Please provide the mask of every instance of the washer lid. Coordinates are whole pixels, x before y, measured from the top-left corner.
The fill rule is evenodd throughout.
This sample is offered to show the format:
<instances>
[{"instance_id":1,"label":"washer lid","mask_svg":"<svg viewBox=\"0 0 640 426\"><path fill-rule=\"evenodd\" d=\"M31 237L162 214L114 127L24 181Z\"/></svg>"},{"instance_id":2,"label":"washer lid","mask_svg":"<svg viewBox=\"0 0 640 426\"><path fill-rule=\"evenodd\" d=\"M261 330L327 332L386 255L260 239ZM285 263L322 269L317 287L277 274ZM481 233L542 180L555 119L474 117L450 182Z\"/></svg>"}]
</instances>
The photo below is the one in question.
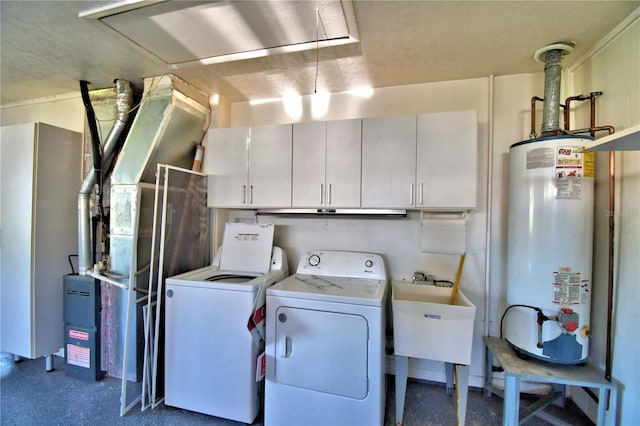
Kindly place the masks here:
<instances>
[{"instance_id":1,"label":"washer lid","mask_svg":"<svg viewBox=\"0 0 640 426\"><path fill-rule=\"evenodd\" d=\"M296 273L267 289L267 296L277 296L313 300L317 300L364 305L382 306L387 284L387 280L377 280L358 278L311 275Z\"/></svg>"},{"instance_id":2,"label":"washer lid","mask_svg":"<svg viewBox=\"0 0 640 426\"><path fill-rule=\"evenodd\" d=\"M269 271L273 241L274 229L274 224L256 224L234 223L227 223L224 231L220 262L220 269L230 271L248 271L262 273Z\"/></svg>"},{"instance_id":3,"label":"washer lid","mask_svg":"<svg viewBox=\"0 0 640 426\"><path fill-rule=\"evenodd\" d=\"M274 272L262 274L248 272L220 271L217 267L210 266L187 272L182 274L166 278L166 285L175 285L235 291L253 291L257 290L259 286L271 279Z\"/></svg>"}]
</instances>

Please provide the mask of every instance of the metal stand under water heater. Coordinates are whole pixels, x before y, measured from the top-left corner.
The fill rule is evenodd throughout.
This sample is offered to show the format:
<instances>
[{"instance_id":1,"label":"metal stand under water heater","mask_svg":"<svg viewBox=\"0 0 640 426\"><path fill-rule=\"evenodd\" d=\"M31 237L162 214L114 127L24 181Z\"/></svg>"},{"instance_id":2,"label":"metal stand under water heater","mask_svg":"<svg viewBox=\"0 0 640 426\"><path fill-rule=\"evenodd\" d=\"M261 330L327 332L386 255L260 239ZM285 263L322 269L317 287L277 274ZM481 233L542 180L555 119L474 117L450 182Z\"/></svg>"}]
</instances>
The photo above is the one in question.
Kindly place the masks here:
<instances>
[{"instance_id":1,"label":"metal stand under water heater","mask_svg":"<svg viewBox=\"0 0 640 426\"><path fill-rule=\"evenodd\" d=\"M581 148L592 139L596 131L608 130L610 126L594 127L594 100L601 92L569 98L564 106L565 129L561 130L559 124L559 104L561 64L562 57L573 49L573 43L558 43L539 50L534 57L545 64L545 98L532 98L532 122L531 139L513 144L510 148L510 178L508 222L507 307L502 318L501 331L506 339L518 352L553 363L576 364L584 362L588 356L590 329L593 218L594 202L594 152L583 152ZM569 131L569 105L570 100L592 100L591 128ZM544 101L542 133L538 138L535 132L535 101ZM578 133L590 133L582 137Z\"/></svg>"}]
</instances>

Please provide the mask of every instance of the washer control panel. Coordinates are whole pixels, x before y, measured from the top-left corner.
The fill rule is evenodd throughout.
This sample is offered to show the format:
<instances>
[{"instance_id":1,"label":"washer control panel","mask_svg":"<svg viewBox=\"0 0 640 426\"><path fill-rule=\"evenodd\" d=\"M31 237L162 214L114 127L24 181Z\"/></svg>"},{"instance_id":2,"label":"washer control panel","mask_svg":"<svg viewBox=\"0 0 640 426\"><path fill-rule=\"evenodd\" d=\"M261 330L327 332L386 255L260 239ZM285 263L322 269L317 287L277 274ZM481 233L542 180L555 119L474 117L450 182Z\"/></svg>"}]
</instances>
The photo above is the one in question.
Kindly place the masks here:
<instances>
[{"instance_id":1,"label":"washer control panel","mask_svg":"<svg viewBox=\"0 0 640 426\"><path fill-rule=\"evenodd\" d=\"M323 250L312 250L304 253L298 264L297 273L313 275L341 276L348 277L387 280L386 271L382 257L377 254L360 252Z\"/></svg>"}]
</instances>

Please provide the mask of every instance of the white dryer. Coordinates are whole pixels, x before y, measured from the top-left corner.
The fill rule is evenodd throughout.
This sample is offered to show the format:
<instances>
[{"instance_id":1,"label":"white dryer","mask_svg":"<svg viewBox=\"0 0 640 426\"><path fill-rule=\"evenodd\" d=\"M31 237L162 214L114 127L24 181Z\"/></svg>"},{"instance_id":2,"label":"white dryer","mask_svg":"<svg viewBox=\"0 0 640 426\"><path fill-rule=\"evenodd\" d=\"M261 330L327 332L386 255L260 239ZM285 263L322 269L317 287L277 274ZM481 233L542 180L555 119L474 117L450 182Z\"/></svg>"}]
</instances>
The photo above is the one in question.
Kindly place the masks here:
<instances>
[{"instance_id":1,"label":"white dryer","mask_svg":"<svg viewBox=\"0 0 640 426\"><path fill-rule=\"evenodd\" d=\"M231 224L227 224L223 244L217 255L213 265L166 279L165 326L165 404L176 407L246 423L252 423L260 411L262 396L258 360L264 349L264 324L265 294L266 288L288 276L288 266L285 252L278 247L272 247L273 224L270 228ZM266 266L250 256L263 257L264 250L268 250ZM234 265L232 270L223 265Z\"/></svg>"},{"instance_id":2,"label":"white dryer","mask_svg":"<svg viewBox=\"0 0 640 426\"><path fill-rule=\"evenodd\" d=\"M387 274L382 257L376 254L344 251L307 251L300 261L296 273L267 289L266 340L265 426L302 425L349 425L383 425L384 419L386 386L385 373L385 297L387 286Z\"/></svg>"}]
</instances>

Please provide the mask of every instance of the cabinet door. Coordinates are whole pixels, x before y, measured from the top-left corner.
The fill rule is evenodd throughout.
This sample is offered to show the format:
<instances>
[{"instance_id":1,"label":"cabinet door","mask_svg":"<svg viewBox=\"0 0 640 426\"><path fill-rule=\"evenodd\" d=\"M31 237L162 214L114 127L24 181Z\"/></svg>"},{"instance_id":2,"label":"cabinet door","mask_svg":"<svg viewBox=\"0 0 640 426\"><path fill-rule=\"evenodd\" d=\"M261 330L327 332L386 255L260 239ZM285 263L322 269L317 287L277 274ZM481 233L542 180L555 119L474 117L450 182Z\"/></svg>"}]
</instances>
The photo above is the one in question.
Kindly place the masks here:
<instances>
[{"instance_id":1,"label":"cabinet door","mask_svg":"<svg viewBox=\"0 0 640 426\"><path fill-rule=\"evenodd\" d=\"M363 119L362 133L362 207L373 208L415 208L416 150L416 116L401 116L398 117Z\"/></svg>"},{"instance_id":2,"label":"cabinet door","mask_svg":"<svg viewBox=\"0 0 640 426\"><path fill-rule=\"evenodd\" d=\"M325 191L326 131L327 124L323 122L312 122L308 123L293 124L293 161L292 172L293 176L292 185L292 207L302 208L307 207L322 207L326 204Z\"/></svg>"},{"instance_id":3,"label":"cabinet door","mask_svg":"<svg viewBox=\"0 0 640 426\"><path fill-rule=\"evenodd\" d=\"M248 127L232 128L211 129L208 133L208 141L205 153L205 171L208 175L208 198L207 202L209 207L247 207L247 184L248 173L247 168L248 156L247 152L248 136Z\"/></svg>"},{"instance_id":4,"label":"cabinet door","mask_svg":"<svg viewBox=\"0 0 640 426\"><path fill-rule=\"evenodd\" d=\"M0 234L0 302L0 350L28 358L36 358L54 353L64 346L64 330L62 276L71 272L67 256L78 250L77 196L81 183L82 137L79 133L41 123L30 123L2 127L0 141L0 188L2 227Z\"/></svg>"},{"instance_id":5,"label":"cabinet door","mask_svg":"<svg viewBox=\"0 0 640 426\"><path fill-rule=\"evenodd\" d=\"M476 207L477 191L477 115L476 111L456 111L441 113L425 114L418 116L417 151L417 207L438 209L457 208L465 209Z\"/></svg>"},{"instance_id":6,"label":"cabinet door","mask_svg":"<svg viewBox=\"0 0 640 426\"><path fill-rule=\"evenodd\" d=\"M37 151L35 128L33 124L1 127L0 150L1 165L0 170L2 187L0 192L2 225L0 262L1 282L0 290L1 316L1 351L30 358L32 354L33 324L33 286L32 273L33 233L34 197L33 190L35 186L34 175L34 155Z\"/></svg>"},{"instance_id":7,"label":"cabinet door","mask_svg":"<svg viewBox=\"0 0 640 426\"><path fill-rule=\"evenodd\" d=\"M360 207L361 187L361 164L362 142L362 120L354 120L327 121L326 158L325 198L327 208L353 208Z\"/></svg>"},{"instance_id":8,"label":"cabinet door","mask_svg":"<svg viewBox=\"0 0 640 426\"><path fill-rule=\"evenodd\" d=\"M291 207L292 139L292 124L287 125L259 126L250 128L249 159L249 181L248 202L250 207Z\"/></svg>"}]
</instances>

